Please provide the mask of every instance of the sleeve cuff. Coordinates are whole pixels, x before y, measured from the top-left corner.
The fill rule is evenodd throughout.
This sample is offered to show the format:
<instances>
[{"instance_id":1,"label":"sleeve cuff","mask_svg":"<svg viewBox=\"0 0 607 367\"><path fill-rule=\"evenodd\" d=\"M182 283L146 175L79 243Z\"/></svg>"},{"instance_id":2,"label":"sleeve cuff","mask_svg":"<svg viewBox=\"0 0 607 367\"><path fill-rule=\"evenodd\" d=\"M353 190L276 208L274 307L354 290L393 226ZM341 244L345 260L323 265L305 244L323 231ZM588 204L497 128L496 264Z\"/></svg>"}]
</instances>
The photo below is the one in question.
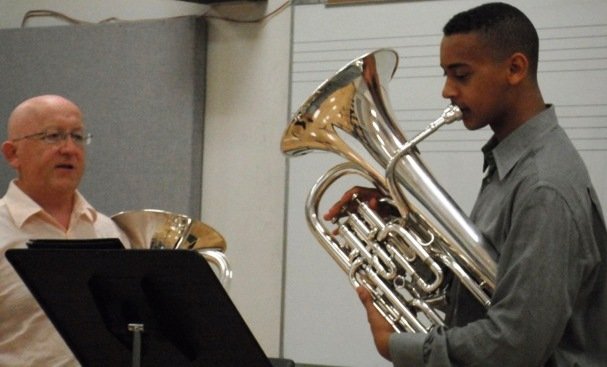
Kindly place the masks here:
<instances>
[{"instance_id":1,"label":"sleeve cuff","mask_svg":"<svg viewBox=\"0 0 607 367\"><path fill-rule=\"evenodd\" d=\"M394 367L417 366L423 366L425 362L424 361L423 351L425 340L427 335L422 333L405 333L393 333L390 338L389 343L390 354Z\"/></svg>"}]
</instances>

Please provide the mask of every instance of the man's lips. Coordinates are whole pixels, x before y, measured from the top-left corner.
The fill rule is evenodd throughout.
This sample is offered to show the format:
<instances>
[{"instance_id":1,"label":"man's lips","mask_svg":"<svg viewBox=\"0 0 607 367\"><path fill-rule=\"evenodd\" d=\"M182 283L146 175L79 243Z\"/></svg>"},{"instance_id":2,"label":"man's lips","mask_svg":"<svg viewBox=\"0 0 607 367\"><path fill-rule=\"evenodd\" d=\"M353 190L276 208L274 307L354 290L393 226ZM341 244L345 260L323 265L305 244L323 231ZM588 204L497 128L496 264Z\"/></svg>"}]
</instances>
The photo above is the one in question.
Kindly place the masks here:
<instances>
[{"instance_id":1,"label":"man's lips","mask_svg":"<svg viewBox=\"0 0 607 367\"><path fill-rule=\"evenodd\" d=\"M469 109L465 106L454 102L452 102L452 104L458 107L461 111L467 110Z\"/></svg>"},{"instance_id":2,"label":"man's lips","mask_svg":"<svg viewBox=\"0 0 607 367\"><path fill-rule=\"evenodd\" d=\"M55 165L55 168L61 169L65 169L70 170L74 169L76 167L72 164L66 163L63 163Z\"/></svg>"},{"instance_id":3,"label":"man's lips","mask_svg":"<svg viewBox=\"0 0 607 367\"><path fill-rule=\"evenodd\" d=\"M469 114L470 113L470 109L466 107L461 106L457 106L460 108L460 112L461 111L463 116L465 116Z\"/></svg>"}]
</instances>

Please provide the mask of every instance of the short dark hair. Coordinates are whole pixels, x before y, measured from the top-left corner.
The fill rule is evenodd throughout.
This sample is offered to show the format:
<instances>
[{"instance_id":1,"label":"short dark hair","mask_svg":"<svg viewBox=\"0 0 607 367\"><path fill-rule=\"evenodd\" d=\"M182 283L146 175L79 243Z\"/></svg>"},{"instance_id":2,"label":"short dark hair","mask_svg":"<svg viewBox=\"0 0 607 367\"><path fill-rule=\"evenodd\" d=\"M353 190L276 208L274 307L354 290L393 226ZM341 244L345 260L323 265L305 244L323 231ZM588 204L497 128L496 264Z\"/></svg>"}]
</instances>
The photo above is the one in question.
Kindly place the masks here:
<instances>
[{"instance_id":1,"label":"short dark hair","mask_svg":"<svg viewBox=\"0 0 607 367\"><path fill-rule=\"evenodd\" d=\"M456 34L476 32L484 39L496 59L502 60L516 52L521 52L526 55L529 61L530 74L532 78L536 80L539 49L539 37L533 24L523 12L511 5L497 2L484 4L457 14L451 18L443 28L444 37Z\"/></svg>"}]
</instances>

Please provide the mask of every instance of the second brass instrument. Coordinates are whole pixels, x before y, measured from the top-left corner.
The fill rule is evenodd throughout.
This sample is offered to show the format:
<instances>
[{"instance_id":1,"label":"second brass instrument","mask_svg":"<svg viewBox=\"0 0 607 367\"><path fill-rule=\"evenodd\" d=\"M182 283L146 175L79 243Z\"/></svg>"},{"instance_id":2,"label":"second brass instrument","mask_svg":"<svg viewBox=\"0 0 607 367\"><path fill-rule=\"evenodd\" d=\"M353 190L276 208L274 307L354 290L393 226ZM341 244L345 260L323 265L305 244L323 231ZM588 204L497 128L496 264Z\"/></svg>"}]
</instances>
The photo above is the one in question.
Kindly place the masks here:
<instances>
[{"instance_id":1,"label":"second brass instrument","mask_svg":"<svg viewBox=\"0 0 607 367\"><path fill-rule=\"evenodd\" d=\"M287 155L297 155L319 150L337 153L349 161L334 167L320 177L310 192L306 204L306 216L310 229L320 243L349 277L354 287L364 286L371 292L375 306L396 331L427 332L436 326L445 326L444 315L440 309L444 301L450 277L455 275L483 306L489 307L491 296L495 288L496 266L494 251L471 221L432 176L422 161L416 145L443 125L461 119L461 113L456 106L449 106L440 117L414 138L408 141L396 125L386 88L397 68L398 56L394 50L380 49L357 58L342 68L331 78L321 84L295 114L282 138L281 149ZM349 212L338 224L338 236L319 219L318 209L324 193L335 181L346 175L361 175L388 196L401 215L386 220L361 202L355 212ZM381 173L341 138L339 133L346 133L356 139L386 172Z\"/></svg>"},{"instance_id":2,"label":"second brass instrument","mask_svg":"<svg viewBox=\"0 0 607 367\"><path fill-rule=\"evenodd\" d=\"M138 249L164 250L162 249L193 250L199 252L212 266L218 278L225 288L228 288L232 277L232 271L225 253L227 245L222 235L207 224L184 215L156 209L145 209L141 210L126 211L115 214L111 218L127 236L130 242L131 248Z\"/></svg>"}]
</instances>

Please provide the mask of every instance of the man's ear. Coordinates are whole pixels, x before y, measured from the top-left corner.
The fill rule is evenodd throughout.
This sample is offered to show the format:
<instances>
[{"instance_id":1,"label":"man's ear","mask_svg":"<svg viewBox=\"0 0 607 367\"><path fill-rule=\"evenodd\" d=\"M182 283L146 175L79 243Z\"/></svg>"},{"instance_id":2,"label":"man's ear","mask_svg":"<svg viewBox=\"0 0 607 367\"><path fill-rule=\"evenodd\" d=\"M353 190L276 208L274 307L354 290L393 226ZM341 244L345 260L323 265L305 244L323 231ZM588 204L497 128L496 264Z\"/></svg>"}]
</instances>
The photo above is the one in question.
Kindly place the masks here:
<instances>
[{"instance_id":1,"label":"man's ear","mask_svg":"<svg viewBox=\"0 0 607 367\"><path fill-rule=\"evenodd\" d=\"M528 76L529 66L529 62L527 57L523 53L517 52L512 55L509 59L509 63L508 78L509 82L513 85L519 84L521 81L525 80Z\"/></svg>"},{"instance_id":2,"label":"man's ear","mask_svg":"<svg viewBox=\"0 0 607 367\"><path fill-rule=\"evenodd\" d=\"M19 162L17 154L17 149L15 145L12 141L6 141L4 142L3 142L1 147L2 153L4 157L11 167L17 169L19 165Z\"/></svg>"}]
</instances>

